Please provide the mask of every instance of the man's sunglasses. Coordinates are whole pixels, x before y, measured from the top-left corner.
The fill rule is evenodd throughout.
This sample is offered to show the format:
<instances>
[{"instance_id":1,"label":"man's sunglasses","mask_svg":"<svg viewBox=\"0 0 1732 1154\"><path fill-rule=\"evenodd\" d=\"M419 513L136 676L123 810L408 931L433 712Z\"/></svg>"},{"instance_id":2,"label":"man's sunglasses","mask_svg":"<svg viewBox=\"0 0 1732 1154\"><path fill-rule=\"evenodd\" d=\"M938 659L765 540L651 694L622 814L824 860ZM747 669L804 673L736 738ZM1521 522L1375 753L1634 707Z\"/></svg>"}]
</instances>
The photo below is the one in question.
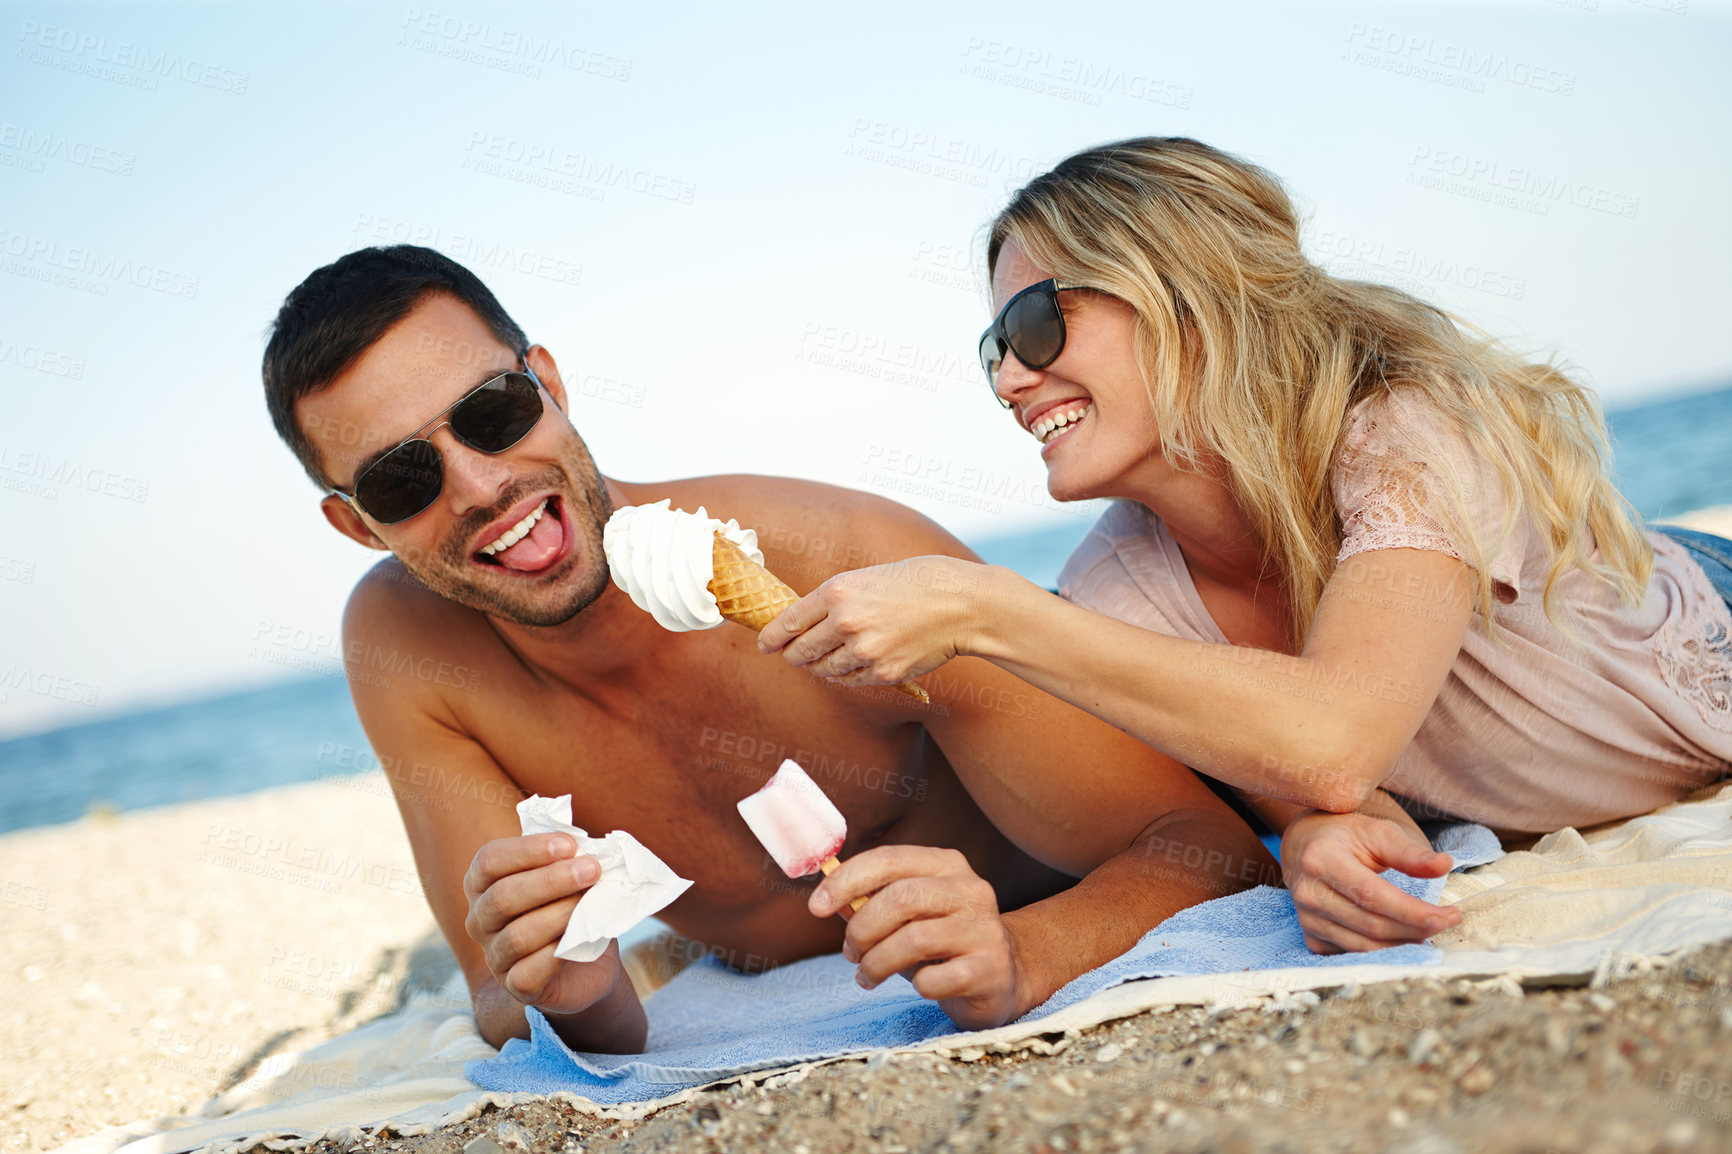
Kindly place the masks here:
<instances>
[{"instance_id":1,"label":"man's sunglasses","mask_svg":"<svg viewBox=\"0 0 1732 1154\"><path fill-rule=\"evenodd\" d=\"M511 449L533 429L544 412L539 380L525 362L522 371L508 371L483 382L366 467L355 480L353 496L338 489L332 491L382 525L399 524L431 507L443 489L443 463L441 451L427 438L441 425L448 424L457 440L480 453L495 454Z\"/></svg>"},{"instance_id":2,"label":"man's sunglasses","mask_svg":"<svg viewBox=\"0 0 1732 1154\"><path fill-rule=\"evenodd\" d=\"M1066 339L1065 322L1057 300L1057 292L1079 289L1087 286L1060 283L1054 278L1030 286L1013 295L980 338L979 355L988 383L1002 407L1009 408L1010 404L996 393L996 382L1007 351L1013 353L1022 364L1031 369L1044 369L1062 354Z\"/></svg>"}]
</instances>

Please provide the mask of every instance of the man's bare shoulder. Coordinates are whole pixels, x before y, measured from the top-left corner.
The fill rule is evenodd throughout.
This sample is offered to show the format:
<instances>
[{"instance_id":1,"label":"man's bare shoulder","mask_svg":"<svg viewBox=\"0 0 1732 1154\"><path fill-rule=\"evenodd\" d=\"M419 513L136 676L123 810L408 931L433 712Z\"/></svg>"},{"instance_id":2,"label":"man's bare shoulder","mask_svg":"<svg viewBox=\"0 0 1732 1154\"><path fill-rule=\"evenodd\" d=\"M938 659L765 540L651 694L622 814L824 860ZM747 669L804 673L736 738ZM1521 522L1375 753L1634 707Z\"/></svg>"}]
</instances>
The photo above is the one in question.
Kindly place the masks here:
<instances>
[{"instance_id":1,"label":"man's bare shoulder","mask_svg":"<svg viewBox=\"0 0 1732 1154\"><path fill-rule=\"evenodd\" d=\"M366 572L351 592L344 611L344 633L368 638L399 637L428 628L449 626L467 618L479 623L480 615L445 598L425 586L395 556L387 556Z\"/></svg>"},{"instance_id":2,"label":"man's bare shoulder","mask_svg":"<svg viewBox=\"0 0 1732 1154\"><path fill-rule=\"evenodd\" d=\"M453 602L425 586L395 557L388 557L369 569L351 592L343 616L343 659L358 706L369 696L368 686L387 680L436 691L441 684L464 682L463 671L476 669L483 656L497 648L498 638L481 613ZM389 678L389 673L411 667L418 673L410 678ZM420 676L425 670L433 670L436 676ZM402 701L402 694L388 695Z\"/></svg>"},{"instance_id":3,"label":"man's bare shoulder","mask_svg":"<svg viewBox=\"0 0 1732 1154\"><path fill-rule=\"evenodd\" d=\"M799 589L817 585L834 573L925 554L944 554L976 560L975 554L939 524L908 506L876 494L821 482L763 475L734 474L676 480L652 486L658 496L671 496L676 507L692 510L703 504L711 516L737 519L743 527L755 529L768 566Z\"/></svg>"}]
</instances>

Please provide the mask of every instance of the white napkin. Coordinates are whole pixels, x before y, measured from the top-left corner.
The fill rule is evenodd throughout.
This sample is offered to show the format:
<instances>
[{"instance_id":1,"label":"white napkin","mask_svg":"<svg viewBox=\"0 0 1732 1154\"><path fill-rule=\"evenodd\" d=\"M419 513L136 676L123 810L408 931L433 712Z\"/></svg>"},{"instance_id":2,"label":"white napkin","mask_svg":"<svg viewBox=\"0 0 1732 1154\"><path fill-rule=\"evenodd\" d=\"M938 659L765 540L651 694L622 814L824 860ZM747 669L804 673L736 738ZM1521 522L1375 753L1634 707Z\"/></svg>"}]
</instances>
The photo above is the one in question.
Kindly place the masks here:
<instances>
[{"instance_id":1,"label":"white napkin","mask_svg":"<svg viewBox=\"0 0 1732 1154\"><path fill-rule=\"evenodd\" d=\"M516 805L524 834L563 833L575 838L579 854L595 856L601 867L600 878L581 896L554 955L575 962L593 962L605 952L609 942L667 906L694 883L679 877L663 862L625 830L616 830L598 839L571 824L571 798L569 794L554 798L531 796Z\"/></svg>"}]
</instances>

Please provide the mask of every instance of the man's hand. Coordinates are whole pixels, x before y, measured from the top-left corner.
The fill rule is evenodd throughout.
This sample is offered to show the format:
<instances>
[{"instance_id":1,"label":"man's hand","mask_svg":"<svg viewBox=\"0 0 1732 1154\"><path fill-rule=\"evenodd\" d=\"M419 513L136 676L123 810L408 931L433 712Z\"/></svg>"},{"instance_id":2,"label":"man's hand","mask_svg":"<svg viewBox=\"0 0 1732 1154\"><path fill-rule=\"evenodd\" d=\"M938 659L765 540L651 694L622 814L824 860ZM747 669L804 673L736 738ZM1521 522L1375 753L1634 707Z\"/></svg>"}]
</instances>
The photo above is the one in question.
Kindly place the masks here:
<instances>
[{"instance_id":1,"label":"man's hand","mask_svg":"<svg viewBox=\"0 0 1732 1154\"><path fill-rule=\"evenodd\" d=\"M488 967L498 985L517 1000L550 1015L573 1015L589 1009L613 990L621 975L617 941L602 957L591 963L575 963L553 955L579 898L600 876L600 865L591 855L576 856L576 842L565 834L540 834L499 839L485 843L475 856L462 884L470 906L464 928L484 951Z\"/></svg>"},{"instance_id":2,"label":"man's hand","mask_svg":"<svg viewBox=\"0 0 1732 1154\"><path fill-rule=\"evenodd\" d=\"M1453 864L1449 855L1431 850L1392 822L1358 813L1334 814L1313 811L1290 821L1283 836L1281 859L1286 884L1293 897L1307 946L1317 954L1356 952L1421 941L1462 921L1459 910L1431 904L1409 895L1377 875L1390 867L1414 877L1441 877Z\"/></svg>"},{"instance_id":3,"label":"man's hand","mask_svg":"<svg viewBox=\"0 0 1732 1154\"><path fill-rule=\"evenodd\" d=\"M1014 938L999 912L996 893L957 850L908 845L880 846L855 855L824 880L809 899L809 910L822 918L846 910L854 898L871 897L850 919L842 953L858 965L857 982L869 990L897 973L908 979L920 995L936 1002L957 1025L967 1030L999 1026L1026 1012Z\"/></svg>"}]
</instances>

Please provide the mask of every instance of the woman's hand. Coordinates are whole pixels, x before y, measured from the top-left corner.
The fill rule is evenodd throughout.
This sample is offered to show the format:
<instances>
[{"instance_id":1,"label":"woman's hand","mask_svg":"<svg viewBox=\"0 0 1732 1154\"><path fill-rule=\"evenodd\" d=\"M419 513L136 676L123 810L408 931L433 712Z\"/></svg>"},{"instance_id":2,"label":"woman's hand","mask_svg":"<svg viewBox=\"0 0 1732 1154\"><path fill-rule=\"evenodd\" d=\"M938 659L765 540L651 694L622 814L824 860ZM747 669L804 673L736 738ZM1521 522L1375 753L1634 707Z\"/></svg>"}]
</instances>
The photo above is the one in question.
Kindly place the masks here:
<instances>
[{"instance_id":1,"label":"woman's hand","mask_svg":"<svg viewBox=\"0 0 1732 1154\"><path fill-rule=\"evenodd\" d=\"M1378 875L1390 867L1414 877L1441 877L1453 866L1449 855L1431 850L1391 822L1359 813L1333 814L1314 811L1294 819L1283 834L1281 861L1286 884L1293 897L1307 946L1318 954L1363 951L1420 941L1459 923L1462 915L1454 908L1434 905L1407 894Z\"/></svg>"},{"instance_id":2,"label":"woman's hand","mask_svg":"<svg viewBox=\"0 0 1732 1154\"><path fill-rule=\"evenodd\" d=\"M909 845L876 846L852 857L825 879L809 898L809 910L822 918L847 910L853 899L869 896L870 900L850 918L842 953L858 965L856 982L870 990L897 973L909 980L920 995L936 1002L960 1028L979 1029L999 1026L1026 1012L1014 938L1000 915L995 891L957 850Z\"/></svg>"},{"instance_id":3,"label":"woman's hand","mask_svg":"<svg viewBox=\"0 0 1732 1154\"><path fill-rule=\"evenodd\" d=\"M922 556L836 575L771 621L759 634L759 649L766 654L780 652L789 664L848 685L891 685L919 676L968 651L968 641L979 620L979 594L991 570L986 566L946 556Z\"/></svg>"}]
</instances>

